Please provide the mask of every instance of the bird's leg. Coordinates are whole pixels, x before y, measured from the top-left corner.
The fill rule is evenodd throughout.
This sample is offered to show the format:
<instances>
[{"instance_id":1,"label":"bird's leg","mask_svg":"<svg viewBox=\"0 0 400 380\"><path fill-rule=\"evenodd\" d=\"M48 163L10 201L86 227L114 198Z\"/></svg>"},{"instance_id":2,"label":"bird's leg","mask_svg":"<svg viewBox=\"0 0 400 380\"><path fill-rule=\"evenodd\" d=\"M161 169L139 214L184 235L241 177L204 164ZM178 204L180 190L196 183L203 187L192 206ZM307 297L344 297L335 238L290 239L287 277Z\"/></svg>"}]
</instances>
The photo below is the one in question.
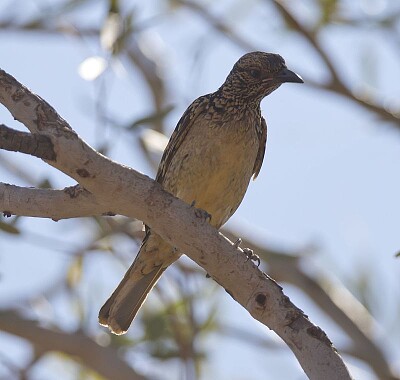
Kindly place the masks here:
<instances>
[{"instance_id":1,"label":"bird's leg","mask_svg":"<svg viewBox=\"0 0 400 380\"><path fill-rule=\"evenodd\" d=\"M250 260L254 262L255 263L257 263L257 267L259 267L261 262L260 259L260 257L256 254L255 254L253 250L249 248L243 248L244 253L247 255L247 259L246 261Z\"/></svg>"},{"instance_id":2,"label":"bird's leg","mask_svg":"<svg viewBox=\"0 0 400 380\"><path fill-rule=\"evenodd\" d=\"M194 210L196 217L200 218L206 221L206 222L210 222L212 216L205 210L198 208L195 207L196 203L196 202L194 199L191 204L191 207L195 209Z\"/></svg>"},{"instance_id":3,"label":"bird's leg","mask_svg":"<svg viewBox=\"0 0 400 380\"><path fill-rule=\"evenodd\" d=\"M246 262L247 261L250 260L254 262L257 262L257 266L259 266L261 261L260 260L259 256L256 254L255 254L253 250L249 248L242 248L243 252L246 254L247 258ZM237 250L242 242L242 239L240 238L238 238L233 245L234 246Z\"/></svg>"},{"instance_id":4,"label":"bird's leg","mask_svg":"<svg viewBox=\"0 0 400 380\"><path fill-rule=\"evenodd\" d=\"M195 213L196 217L204 219L206 221L210 222L211 220L211 215L206 211L202 209L199 209L195 207L196 203L196 200L193 200L191 204L191 207L195 209ZM211 277L207 272L206 274L206 278L211 278Z\"/></svg>"}]
</instances>

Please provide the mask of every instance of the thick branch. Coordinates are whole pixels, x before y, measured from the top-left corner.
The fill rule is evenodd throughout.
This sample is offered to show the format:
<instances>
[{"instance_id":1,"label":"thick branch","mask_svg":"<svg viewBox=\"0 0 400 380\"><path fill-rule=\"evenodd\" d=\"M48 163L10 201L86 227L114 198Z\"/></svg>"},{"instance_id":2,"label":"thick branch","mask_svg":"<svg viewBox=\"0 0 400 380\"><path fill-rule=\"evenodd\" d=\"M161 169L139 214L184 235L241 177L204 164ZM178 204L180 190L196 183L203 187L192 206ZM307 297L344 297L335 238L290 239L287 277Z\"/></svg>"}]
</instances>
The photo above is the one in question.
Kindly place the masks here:
<instances>
[{"instance_id":1,"label":"thick branch","mask_svg":"<svg viewBox=\"0 0 400 380\"><path fill-rule=\"evenodd\" d=\"M383 354L370 335L370 326L373 321L365 309L361 313L354 313L359 307L358 301L352 298L342 296L338 299L330 296L320 285L317 280L304 273L299 262L300 258L296 256L289 256L281 252L273 252L262 247L255 245L249 241L244 241L243 245L254 250L261 256L266 256L271 275L279 281L288 282L297 286L305 292L316 303L352 338L356 353L364 360L371 365L379 377L388 378L391 373ZM67 218L100 215L108 214L102 206L97 203L95 197L90 193L78 186L67 188L63 190L55 190L24 188L0 183L0 210L4 210L8 214L49 218L57 220ZM231 239L235 239L235 235L225 230L224 235ZM351 311L342 310L345 305L351 305ZM338 287L332 285L337 293ZM368 328L364 328L367 322Z\"/></svg>"},{"instance_id":2,"label":"thick branch","mask_svg":"<svg viewBox=\"0 0 400 380\"><path fill-rule=\"evenodd\" d=\"M320 286L317 280L309 277L301 268L299 264L299 257L288 256L281 252L274 252L255 245L249 241L244 241L243 245L254 250L259 254L265 256L271 273L277 280L294 284L306 293L352 338L356 353L373 367L379 377L388 378L391 373L383 354L370 335L365 329L366 317L369 325L373 322L365 309L364 315L357 319L354 311L359 302L353 298L344 301L343 297L334 299ZM55 190L24 188L0 183L0 210L4 210L8 214L49 218L57 220L67 218L108 214L97 203L93 195L78 186L67 188L63 190ZM352 306L350 313L343 311L342 302ZM223 231L230 239L234 239L236 235L227 231ZM335 293L339 290L335 285Z\"/></svg>"},{"instance_id":3,"label":"thick branch","mask_svg":"<svg viewBox=\"0 0 400 380\"><path fill-rule=\"evenodd\" d=\"M28 340L40 351L55 351L62 352L75 358L80 358L84 364L107 379L132 380L146 380L146 378L138 374L122 360L119 357L116 350L110 347L102 347L92 340L81 331L72 333L66 333L59 331L52 330L38 326L36 322L22 318L20 315L14 312L2 312L0 315L0 329L4 331Z\"/></svg>"},{"instance_id":4,"label":"thick branch","mask_svg":"<svg viewBox=\"0 0 400 380\"><path fill-rule=\"evenodd\" d=\"M249 311L252 316L276 332L287 344L296 356L304 370L310 379L351 379L350 374L332 344L321 329L311 323L301 310L296 307L282 291L281 287L249 261L243 251L237 249L214 228L202 218L197 217L194 208L164 191L158 183L131 169L118 164L103 156L82 141L63 119L44 101L24 87L4 71L0 71L0 101L8 108L15 118L22 121L33 133L40 132L51 138L56 152L56 161L49 161L50 164L78 181L80 185L92 193L100 204L106 204L116 213L142 220L161 235L165 240L185 253L208 272L238 302Z\"/></svg>"},{"instance_id":5,"label":"thick branch","mask_svg":"<svg viewBox=\"0 0 400 380\"><path fill-rule=\"evenodd\" d=\"M113 213L97 202L95 197L92 194L78 186L69 187L62 190L43 189L19 187L18 186L0 183L0 210L8 215L15 215L36 217L49 218L56 220L71 218L82 217L106 215L113 215Z\"/></svg>"}]
</instances>

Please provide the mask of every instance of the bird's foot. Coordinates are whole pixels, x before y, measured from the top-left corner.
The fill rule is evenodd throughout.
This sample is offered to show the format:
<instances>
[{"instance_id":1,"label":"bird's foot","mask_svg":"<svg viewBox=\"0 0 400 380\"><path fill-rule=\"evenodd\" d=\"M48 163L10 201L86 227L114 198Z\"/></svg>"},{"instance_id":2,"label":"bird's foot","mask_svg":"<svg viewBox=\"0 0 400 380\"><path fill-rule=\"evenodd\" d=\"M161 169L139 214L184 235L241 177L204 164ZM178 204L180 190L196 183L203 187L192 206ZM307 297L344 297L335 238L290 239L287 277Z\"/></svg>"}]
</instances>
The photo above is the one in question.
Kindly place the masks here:
<instances>
[{"instance_id":1,"label":"bird's foot","mask_svg":"<svg viewBox=\"0 0 400 380\"><path fill-rule=\"evenodd\" d=\"M247 258L246 262L247 261L250 260L258 264L256 265L259 266L261 261L260 260L259 256L256 254L255 254L253 250L249 248L243 248L243 252L246 254ZM239 248L241 243L242 243L242 239L240 238L238 238L233 245L237 250Z\"/></svg>"},{"instance_id":2,"label":"bird's foot","mask_svg":"<svg viewBox=\"0 0 400 380\"><path fill-rule=\"evenodd\" d=\"M261 262L260 259L260 257L256 254L255 254L253 250L249 248L243 248L243 250L247 257L247 259L246 261L250 260L254 262L255 263L257 263L257 267L259 267Z\"/></svg>"},{"instance_id":3,"label":"bird's foot","mask_svg":"<svg viewBox=\"0 0 400 380\"><path fill-rule=\"evenodd\" d=\"M241 243L242 243L242 239L240 238L238 238L233 245L234 247L234 248L238 249L239 248Z\"/></svg>"},{"instance_id":4,"label":"bird's foot","mask_svg":"<svg viewBox=\"0 0 400 380\"><path fill-rule=\"evenodd\" d=\"M191 204L191 207L195 209L194 210L196 217L202 219L207 222L210 222L211 220L211 214L210 214L205 210L198 208L195 207L196 203L195 199Z\"/></svg>"}]
</instances>

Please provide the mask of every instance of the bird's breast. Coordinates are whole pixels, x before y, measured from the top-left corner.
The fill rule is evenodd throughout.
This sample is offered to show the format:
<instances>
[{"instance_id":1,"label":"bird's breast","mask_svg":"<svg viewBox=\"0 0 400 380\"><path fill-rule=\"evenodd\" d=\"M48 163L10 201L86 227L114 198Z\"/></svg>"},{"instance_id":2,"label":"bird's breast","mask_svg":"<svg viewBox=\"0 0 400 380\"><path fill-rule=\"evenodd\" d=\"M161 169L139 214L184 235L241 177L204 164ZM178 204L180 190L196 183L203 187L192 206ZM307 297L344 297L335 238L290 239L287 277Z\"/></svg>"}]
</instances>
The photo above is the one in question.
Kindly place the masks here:
<instances>
[{"instance_id":1,"label":"bird's breast","mask_svg":"<svg viewBox=\"0 0 400 380\"><path fill-rule=\"evenodd\" d=\"M212 215L211 223L217 227L221 226L230 217L240 204L247 189L252 173L259 146L255 122L245 120L221 123L214 123L206 120L194 123L172 160L165 178L164 188L188 203L196 202L196 207L204 209Z\"/></svg>"}]
</instances>

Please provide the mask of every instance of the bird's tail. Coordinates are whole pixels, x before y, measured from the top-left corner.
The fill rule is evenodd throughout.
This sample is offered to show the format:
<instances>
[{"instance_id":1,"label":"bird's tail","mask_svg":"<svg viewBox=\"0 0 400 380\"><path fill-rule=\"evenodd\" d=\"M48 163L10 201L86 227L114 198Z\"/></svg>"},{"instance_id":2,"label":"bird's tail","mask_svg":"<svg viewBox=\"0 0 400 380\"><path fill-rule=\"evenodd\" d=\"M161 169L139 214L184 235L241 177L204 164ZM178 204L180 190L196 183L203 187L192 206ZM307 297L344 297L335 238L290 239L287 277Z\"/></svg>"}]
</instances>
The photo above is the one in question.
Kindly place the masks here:
<instances>
[{"instance_id":1,"label":"bird's tail","mask_svg":"<svg viewBox=\"0 0 400 380\"><path fill-rule=\"evenodd\" d=\"M99 315L99 323L109 328L112 333L119 335L124 334L128 329L147 296L158 280L166 268L161 266L155 267L155 269L149 273L143 275L139 278L130 275L135 264L135 261L127 272L122 280L113 293L100 310Z\"/></svg>"}]
</instances>

